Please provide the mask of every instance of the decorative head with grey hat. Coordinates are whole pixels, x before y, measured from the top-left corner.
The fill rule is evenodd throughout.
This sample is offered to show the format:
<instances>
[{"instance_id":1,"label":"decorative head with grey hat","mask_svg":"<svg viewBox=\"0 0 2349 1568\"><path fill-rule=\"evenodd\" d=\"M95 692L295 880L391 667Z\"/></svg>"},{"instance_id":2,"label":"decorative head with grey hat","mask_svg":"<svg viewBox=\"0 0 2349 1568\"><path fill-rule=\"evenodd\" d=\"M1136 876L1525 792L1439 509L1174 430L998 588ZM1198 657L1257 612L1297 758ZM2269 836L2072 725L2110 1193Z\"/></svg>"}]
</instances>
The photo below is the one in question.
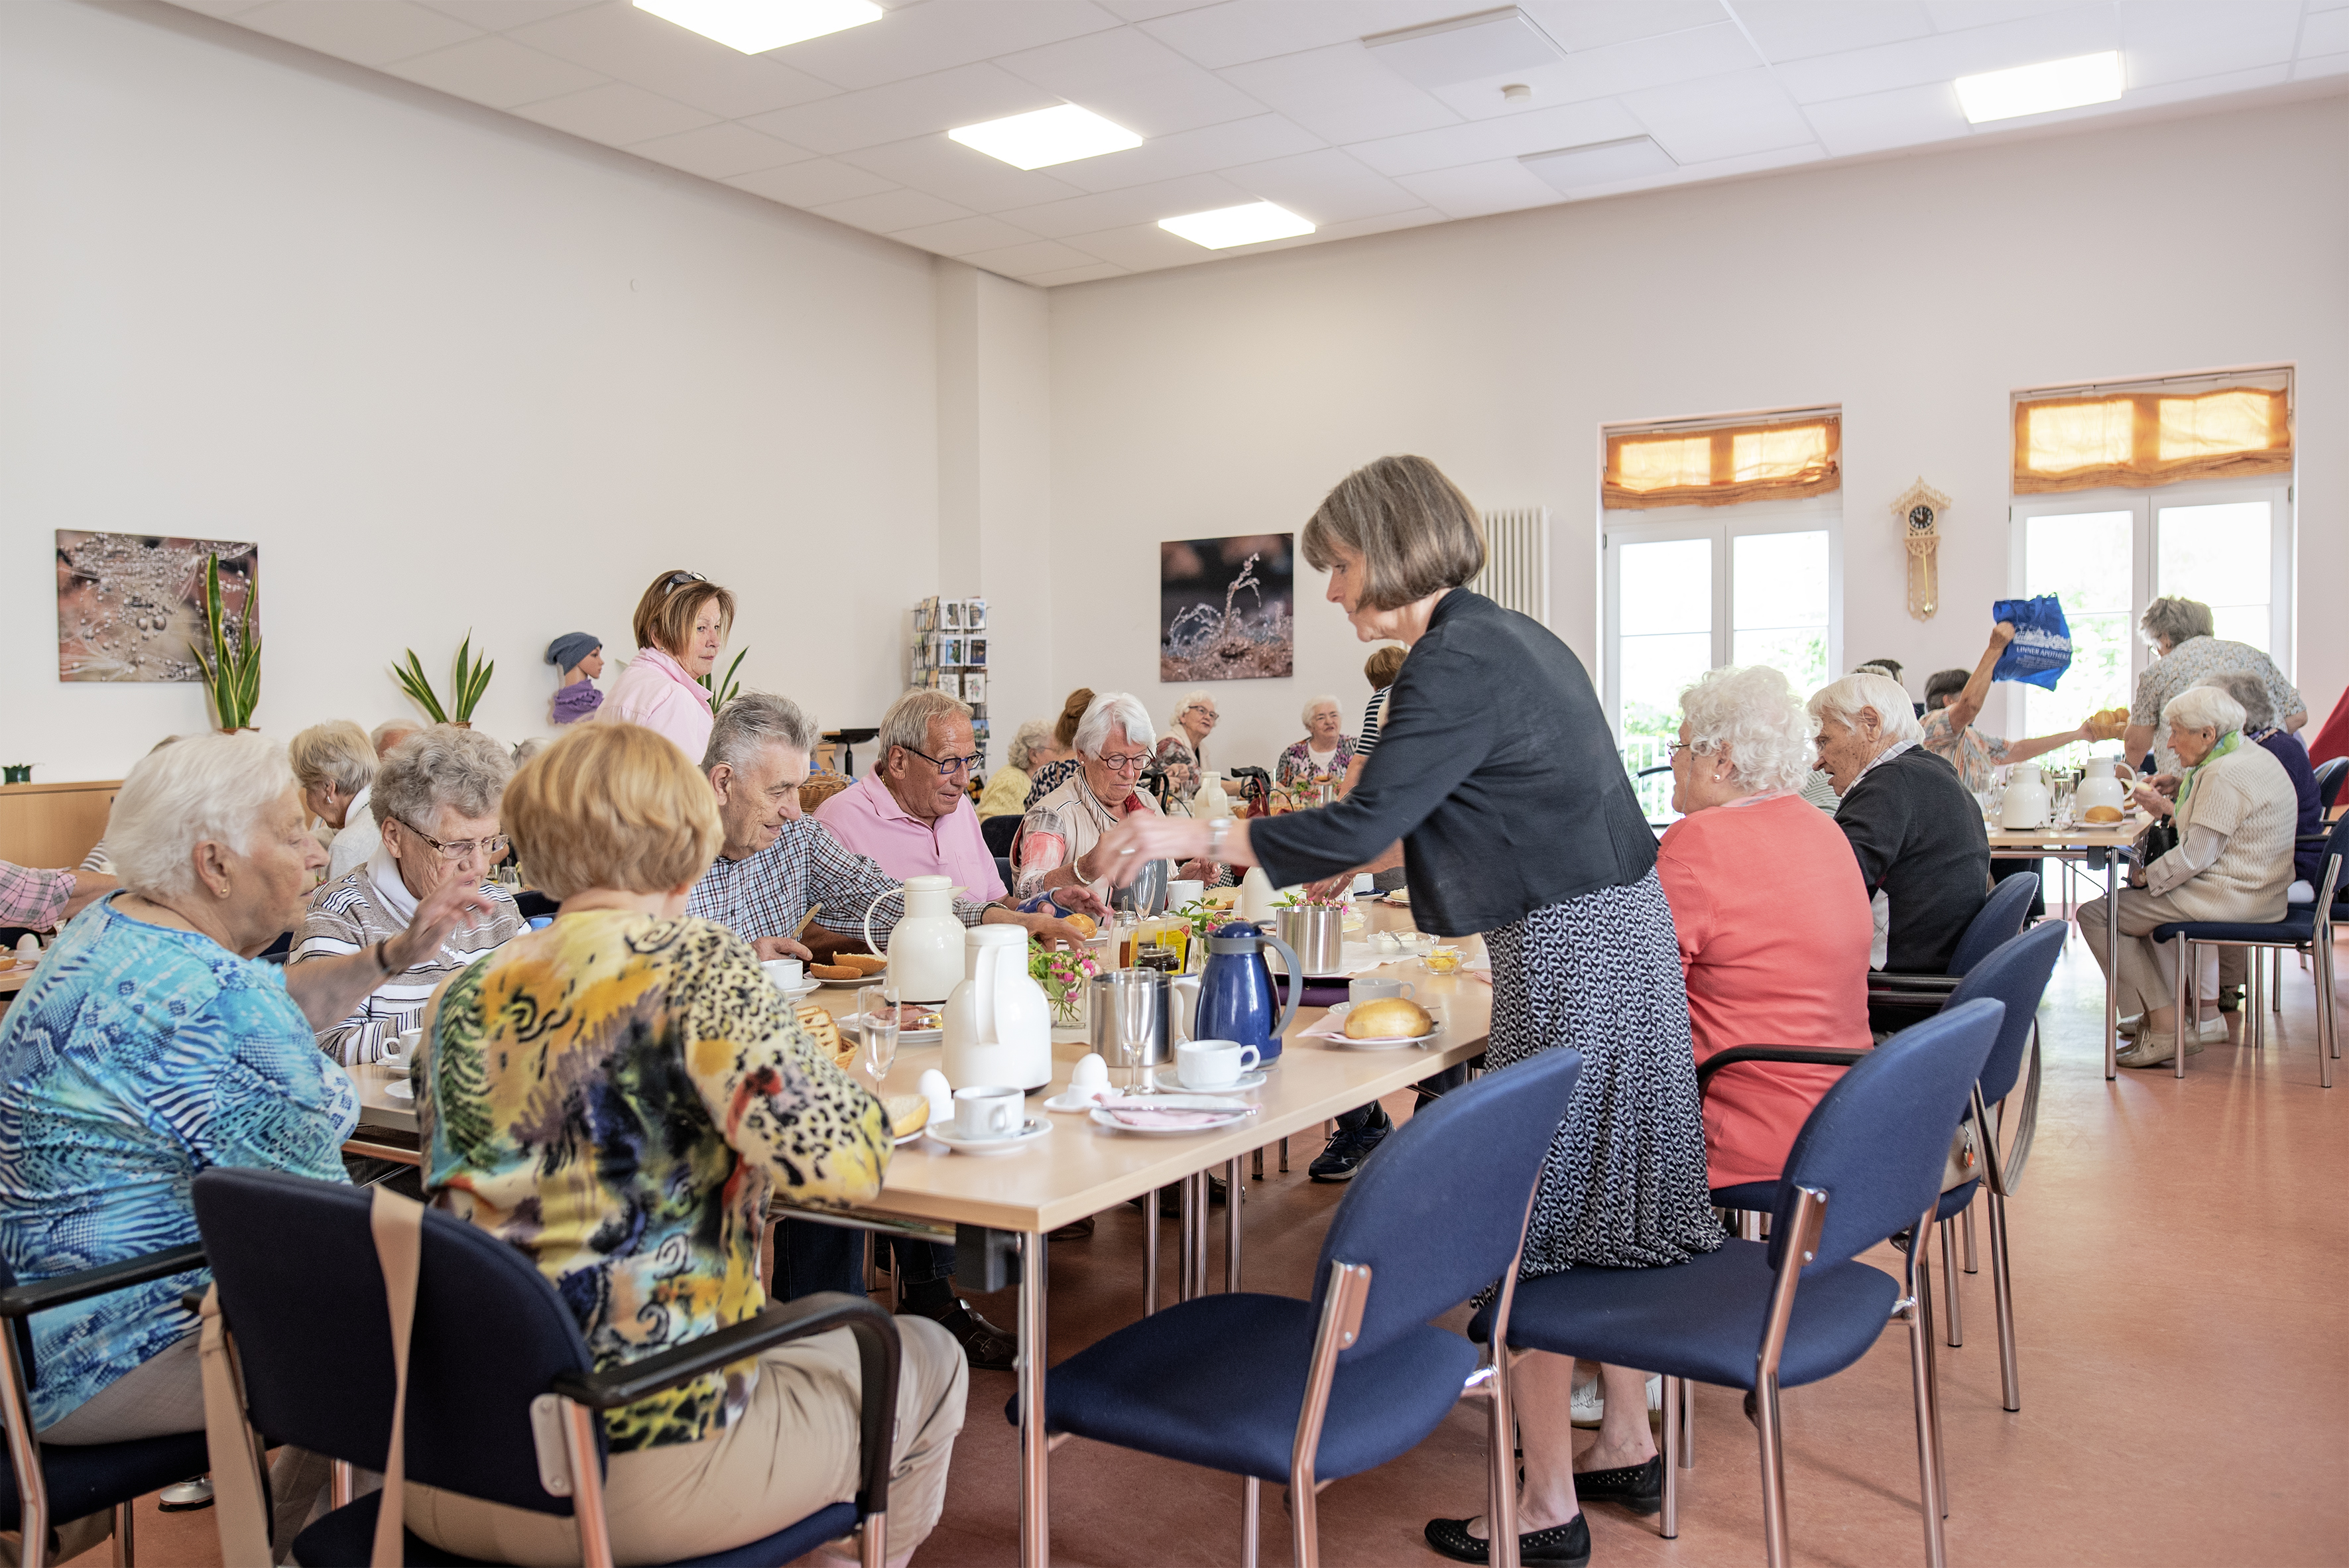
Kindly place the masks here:
<instances>
[{"instance_id":1,"label":"decorative head with grey hat","mask_svg":"<svg viewBox=\"0 0 2349 1568\"><path fill-rule=\"evenodd\" d=\"M604 696L592 682L602 674L601 641L588 633L575 632L561 634L549 646L545 658L561 672L561 685L553 701L552 721L559 726L574 723L593 717Z\"/></svg>"}]
</instances>

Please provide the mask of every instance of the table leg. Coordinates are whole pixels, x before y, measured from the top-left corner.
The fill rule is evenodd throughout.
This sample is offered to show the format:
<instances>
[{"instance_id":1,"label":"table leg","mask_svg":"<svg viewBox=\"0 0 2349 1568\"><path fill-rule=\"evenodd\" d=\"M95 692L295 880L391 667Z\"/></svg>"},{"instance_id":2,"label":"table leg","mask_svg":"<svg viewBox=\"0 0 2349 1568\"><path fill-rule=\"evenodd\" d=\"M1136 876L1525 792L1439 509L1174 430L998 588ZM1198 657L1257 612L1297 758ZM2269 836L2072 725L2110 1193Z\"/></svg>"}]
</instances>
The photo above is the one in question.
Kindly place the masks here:
<instances>
[{"instance_id":1,"label":"table leg","mask_svg":"<svg viewBox=\"0 0 2349 1568\"><path fill-rule=\"evenodd\" d=\"M1160 1298L1160 1190L1153 1189L1143 1194L1144 1217L1143 1236L1143 1316L1152 1315L1158 1310Z\"/></svg>"},{"instance_id":2,"label":"table leg","mask_svg":"<svg viewBox=\"0 0 2349 1568\"><path fill-rule=\"evenodd\" d=\"M1177 1185L1178 1208L1177 1220L1177 1303L1191 1299L1193 1293L1194 1206L1196 1202L1192 1177L1186 1175L1179 1180Z\"/></svg>"},{"instance_id":3,"label":"table leg","mask_svg":"<svg viewBox=\"0 0 2349 1568\"><path fill-rule=\"evenodd\" d=\"M1049 1447L1042 1418L1047 1354L1047 1237L1041 1231L1021 1233L1021 1267L1018 1301L1018 1365L1021 1481L1020 1533L1022 1568L1048 1568L1050 1558L1049 1532Z\"/></svg>"},{"instance_id":4,"label":"table leg","mask_svg":"<svg viewBox=\"0 0 2349 1568\"><path fill-rule=\"evenodd\" d=\"M1209 1172L1203 1169L1188 1178L1194 1191L1190 1224L1192 1228L1191 1276L1187 1285L1190 1298L1195 1299L1206 1294L1209 1222L1211 1212L1211 1189ZM1237 1202L1227 1194L1227 1202Z\"/></svg>"},{"instance_id":5,"label":"table leg","mask_svg":"<svg viewBox=\"0 0 2349 1568\"><path fill-rule=\"evenodd\" d=\"M1227 1166L1226 1261L1225 1290L1228 1293L1237 1293L1241 1290L1242 1264L1242 1201L1241 1160L1236 1156Z\"/></svg>"},{"instance_id":6,"label":"table leg","mask_svg":"<svg viewBox=\"0 0 2349 1568\"><path fill-rule=\"evenodd\" d=\"M2104 1073L2107 1082L2116 1078L2117 1004L2116 983L2120 938L2117 899L2120 850L2108 851L2106 859L2106 893L2107 934L2104 1037Z\"/></svg>"}]
</instances>

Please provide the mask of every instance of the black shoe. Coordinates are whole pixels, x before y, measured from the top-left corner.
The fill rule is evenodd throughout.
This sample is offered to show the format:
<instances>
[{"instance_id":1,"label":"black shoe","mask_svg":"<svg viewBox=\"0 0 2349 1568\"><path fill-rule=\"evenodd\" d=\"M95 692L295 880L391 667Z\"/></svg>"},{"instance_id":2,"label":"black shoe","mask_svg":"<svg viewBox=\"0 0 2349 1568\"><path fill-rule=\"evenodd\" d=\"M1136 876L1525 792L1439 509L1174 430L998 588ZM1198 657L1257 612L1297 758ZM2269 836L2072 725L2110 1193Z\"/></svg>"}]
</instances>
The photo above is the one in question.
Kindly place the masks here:
<instances>
[{"instance_id":1,"label":"black shoe","mask_svg":"<svg viewBox=\"0 0 2349 1568\"><path fill-rule=\"evenodd\" d=\"M972 1370L1012 1370L1016 1365L1017 1338L994 1326L958 1298L950 1297L948 1310L936 1315L926 1314L948 1331L961 1346Z\"/></svg>"},{"instance_id":2,"label":"black shoe","mask_svg":"<svg viewBox=\"0 0 2349 1568\"><path fill-rule=\"evenodd\" d=\"M1058 1242L1091 1238L1095 1233L1095 1218L1089 1215L1081 1219L1057 1229L1048 1233L1048 1240Z\"/></svg>"},{"instance_id":3,"label":"black shoe","mask_svg":"<svg viewBox=\"0 0 2349 1568\"><path fill-rule=\"evenodd\" d=\"M1518 1548L1520 1563L1566 1564L1569 1568L1582 1568L1591 1558L1591 1540L1586 1519L1579 1513L1562 1525L1518 1535ZM1467 1519L1440 1519L1429 1521L1424 1532L1428 1544L1444 1556L1463 1563L1484 1563L1489 1561L1488 1542L1467 1534Z\"/></svg>"},{"instance_id":4,"label":"black shoe","mask_svg":"<svg viewBox=\"0 0 2349 1568\"><path fill-rule=\"evenodd\" d=\"M1572 1481L1579 1503L1606 1502L1619 1504L1641 1516L1651 1516L1661 1511L1664 1485L1663 1461L1661 1453L1640 1465L1575 1473Z\"/></svg>"},{"instance_id":5,"label":"black shoe","mask_svg":"<svg viewBox=\"0 0 2349 1568\"><path fill-rule=\"evenodd\" d=\"M1393 1123L1382 1119L1380 1125L1354 1129L1340 1128L1329 1140L1324 1150L1309 1166L1309 1178L1317 1182L1340 1182L1349 1181L1392 1130Z\"/></svg>"}]
</instances>

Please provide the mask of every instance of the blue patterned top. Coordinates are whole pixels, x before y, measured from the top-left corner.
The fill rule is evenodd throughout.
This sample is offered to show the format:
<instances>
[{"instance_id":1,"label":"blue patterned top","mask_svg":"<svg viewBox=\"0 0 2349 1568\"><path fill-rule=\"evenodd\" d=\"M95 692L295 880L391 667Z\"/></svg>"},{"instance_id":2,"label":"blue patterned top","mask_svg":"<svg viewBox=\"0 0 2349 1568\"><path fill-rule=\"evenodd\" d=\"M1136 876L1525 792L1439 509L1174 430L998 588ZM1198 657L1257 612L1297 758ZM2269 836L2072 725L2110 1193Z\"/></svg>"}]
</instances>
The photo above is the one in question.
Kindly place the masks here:
<instances>
[{"instance_id":1,"label":"blue patterned top","mask_svg":"<svg viewBox=\"0 0 2349 1568\"><path fill-rule=\"evenodd\" d=\"M329 1181L347 1181L339 1149L357 1120L357 1094L344 1071L322 1054L278 967L237 957L207 937L140 922L115 912L111 895L71 922L0 1025L0 1253L23 1283L64 1274L198 1241L189 1187L197 1172L212 1166L273 1169ZM210 1278L202 1269L43 1313L32 1319L38 1380L31 1398L36 1426L47 1428L197 1326L178 1299Z\"/></svg>"}]
</instances>

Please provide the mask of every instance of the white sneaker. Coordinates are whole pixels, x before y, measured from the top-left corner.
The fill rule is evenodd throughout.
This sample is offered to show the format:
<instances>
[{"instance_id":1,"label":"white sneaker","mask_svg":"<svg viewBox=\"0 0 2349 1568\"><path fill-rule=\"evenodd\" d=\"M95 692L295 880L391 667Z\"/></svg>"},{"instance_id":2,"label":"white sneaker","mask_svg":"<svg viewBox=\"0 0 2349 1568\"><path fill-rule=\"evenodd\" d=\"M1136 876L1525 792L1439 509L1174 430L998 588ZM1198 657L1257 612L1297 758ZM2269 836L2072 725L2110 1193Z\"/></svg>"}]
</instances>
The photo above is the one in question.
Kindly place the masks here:
<instances>
[{"instance_id":1,"label":"white sneaker","mask_svg":"<svg viewBox=\"0 0 2349 1568\"><path fill-rule=\"evenodd\" d=\"M1573 1389L1571 1404L1571 1420L1575 1427L1588 1429L1597 1429L1603 1424L1605 1399L1602 1381L1594 1374L1586 1379L1578 1376ZM1651 1375L1646 1381L1647 1406L1651 1415L1660 1413L1662 1408L1661 1375Z\"/></svg>"}]
</instances>

